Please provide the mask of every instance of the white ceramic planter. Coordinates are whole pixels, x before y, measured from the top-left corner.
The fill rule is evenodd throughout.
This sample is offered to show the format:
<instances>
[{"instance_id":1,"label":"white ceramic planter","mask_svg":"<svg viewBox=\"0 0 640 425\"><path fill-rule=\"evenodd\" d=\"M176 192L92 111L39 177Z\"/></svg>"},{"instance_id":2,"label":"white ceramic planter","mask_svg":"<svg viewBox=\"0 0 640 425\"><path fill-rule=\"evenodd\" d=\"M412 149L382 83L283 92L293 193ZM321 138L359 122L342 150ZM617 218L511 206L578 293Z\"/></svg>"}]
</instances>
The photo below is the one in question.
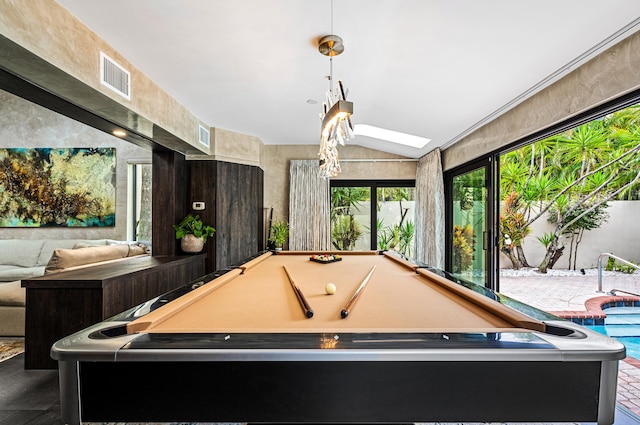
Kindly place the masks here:
<instances>
[{"instance_id":1,"label":"white ceramic planter","mask_svg":"<svg viewBox=\"0 0 640 425\"><path fill-rule=\"evenodd\" d=\"M192 234L186 234L181 240L181 248L183 252L188 253L197 253L202 251L204 244L203 239L197 237Z\"/></svg>"}]
</instances>

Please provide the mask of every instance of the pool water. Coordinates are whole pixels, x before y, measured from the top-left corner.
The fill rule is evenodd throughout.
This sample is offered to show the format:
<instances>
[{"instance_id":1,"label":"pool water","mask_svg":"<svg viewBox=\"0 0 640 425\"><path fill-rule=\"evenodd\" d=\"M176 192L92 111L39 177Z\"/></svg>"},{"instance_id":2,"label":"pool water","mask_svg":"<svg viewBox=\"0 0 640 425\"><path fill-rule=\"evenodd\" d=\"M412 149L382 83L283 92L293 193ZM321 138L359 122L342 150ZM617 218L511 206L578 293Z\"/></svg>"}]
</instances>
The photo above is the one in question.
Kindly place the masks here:
<instances>
[{"instance_id":1,"label":"pool water","mask_svg":"<svg viewBox=\"0 0 640 425\"><path fill-rule=\"evenodd\" d=\"M626 348L628 356L640 359L640 307L612 307L604 310L607 316L604 325L594 326L585 326L607 336L613 337L620 341Z\"/></svg>"}]
</instances>

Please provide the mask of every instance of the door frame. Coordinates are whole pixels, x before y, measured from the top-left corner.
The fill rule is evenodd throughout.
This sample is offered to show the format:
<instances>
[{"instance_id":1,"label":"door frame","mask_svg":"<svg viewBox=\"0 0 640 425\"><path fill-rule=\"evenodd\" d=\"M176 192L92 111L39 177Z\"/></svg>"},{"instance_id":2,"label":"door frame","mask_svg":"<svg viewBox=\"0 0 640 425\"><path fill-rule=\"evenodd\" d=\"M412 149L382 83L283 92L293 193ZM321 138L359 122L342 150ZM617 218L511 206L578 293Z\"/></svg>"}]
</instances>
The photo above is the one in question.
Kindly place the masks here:
<instances>
[{"instance_id":1,"label":"door frame","mask_svg":"<svg viewBox=\"0 0 640 425\"><path fill-rule=\"evenodd\" d=\"M453 242L453 181L455 177L480 169L485 168L485 185L487 192L485 208L485 227L483 237L483 242L485 258L485 287L498 291L499 285L499 253L497 232L499 218L498 197L495 184L499 175L499 163L494 155L488 155L443 173L445 199L445 270L449 272L453 270L452 264Z\"/></svg>"},{"instance_id":2,"label":"door frame","mask_svg":"<svg viewBox=\"0 0 640 425\"><path fill-rule=\"evenodd\" d=\"M377 215L377 210L376 206L377 202L377 189L381 187L411 187L415 188L415 179L343 179L332 179L330 182L330 188L339 187L367 187L371 189L371 213L369 225L371 230L370 235L370 250L377 250L377 232L372 229L376 229Z\"/></svg>"}]
</instances>

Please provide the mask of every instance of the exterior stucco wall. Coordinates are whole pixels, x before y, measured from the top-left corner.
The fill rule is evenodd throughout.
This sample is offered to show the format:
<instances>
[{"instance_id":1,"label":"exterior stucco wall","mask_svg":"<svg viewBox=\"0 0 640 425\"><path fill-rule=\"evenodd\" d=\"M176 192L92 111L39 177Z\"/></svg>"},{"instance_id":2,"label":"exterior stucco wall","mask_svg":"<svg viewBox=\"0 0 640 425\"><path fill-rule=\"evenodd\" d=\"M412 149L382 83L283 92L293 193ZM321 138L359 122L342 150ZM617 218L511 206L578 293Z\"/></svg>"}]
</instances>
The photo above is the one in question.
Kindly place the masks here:
<instances>
[{"instance_id":1,"label":"exterior stucco wall","mask_svg":"<svg viewBox=\"0 0 640 425\"><path fill-rule=\"evenodd\" d=\"M640 215L640 201L614 201L608 203L610 207L605 209L610 218L598 228L584 233L578 249L576 268L597 268L598 257L603 253L610 253L640 265L640 239L637 232L637 219ZM552 223L548 222L545 215L533 223L531 234L524 239L523 249L529 263L532 267L537 267L545 256L545 250L543 246L536 238L555 229ZM553 269L569 269L569 257L570 243L568 238L562 238L560 243L566 246L563 254ZM511 268L511 263L506 256L501 256L501 267Z\"/></svg>"}]
</instances>

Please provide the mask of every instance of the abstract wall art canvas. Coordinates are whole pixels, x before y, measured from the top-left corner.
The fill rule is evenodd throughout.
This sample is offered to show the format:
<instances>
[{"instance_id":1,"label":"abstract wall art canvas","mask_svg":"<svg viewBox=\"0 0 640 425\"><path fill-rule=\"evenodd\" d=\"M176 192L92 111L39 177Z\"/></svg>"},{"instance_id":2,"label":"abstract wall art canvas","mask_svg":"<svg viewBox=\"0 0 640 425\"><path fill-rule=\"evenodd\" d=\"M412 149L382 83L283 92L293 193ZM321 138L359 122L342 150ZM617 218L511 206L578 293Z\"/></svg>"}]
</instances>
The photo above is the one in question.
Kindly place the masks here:
<instances>
[{"instance_id":1,"label":"abstract wall art canvas","mask_svg":"<svg viewBox=\"0 0 640 425\"><path fill-rule=\"evenodd\" d=\"M0 227L88 227L93 226L108 227L115 226L116 194L116 159L115 148L0 148Z\"/></svg>"}]
</instances>

